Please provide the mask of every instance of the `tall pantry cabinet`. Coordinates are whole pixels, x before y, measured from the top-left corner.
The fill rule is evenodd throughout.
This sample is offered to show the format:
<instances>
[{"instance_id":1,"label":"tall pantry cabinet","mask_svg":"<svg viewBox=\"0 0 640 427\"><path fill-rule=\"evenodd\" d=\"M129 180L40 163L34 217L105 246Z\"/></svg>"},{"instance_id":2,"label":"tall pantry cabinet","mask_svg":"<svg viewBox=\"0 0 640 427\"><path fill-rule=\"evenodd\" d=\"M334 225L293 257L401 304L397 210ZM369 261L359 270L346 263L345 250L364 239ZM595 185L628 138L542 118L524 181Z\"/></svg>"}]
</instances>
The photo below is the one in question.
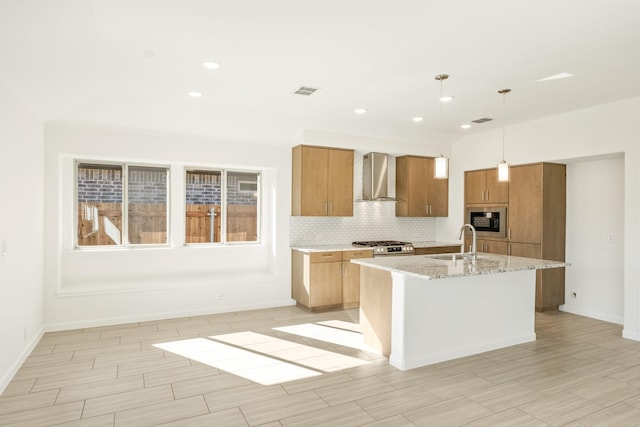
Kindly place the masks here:
<instances>
[{"instance_id":1,"label":"tall pantry cabinet","mask_svg":"<svg viewBox=\"0 0 640 427\"><path fill-rule=\"evenodd\" d=\"M565 261L566 193L566 166L562 164L544 163L510 166L509 183L498 183L495 168L465 172L465 207L505 206L507 210L507 236L502 238L477 239L477 251L560 261ZM536 270L536 310L541 311L557 309L559 305L564 304L565 272L564 268ZM470 234L466 232L465 249L470 246Z\"/></svg>"},{"instance_id":2,"label":"tall pantry cabinet","mask_svg":"<svg viewBox=\"0 0 640 427\"><path fill-rule=\"evenodd\" d=\"M562 164L538 163L529 165L511 166L510 171L508 217L508 232L510 255L561 261L565 261L566 213L566 166ZM565 268L537 270L536 291L536 309L540 311L555 309L564 302L565 290Z\"/></svg>"}]
</instances>

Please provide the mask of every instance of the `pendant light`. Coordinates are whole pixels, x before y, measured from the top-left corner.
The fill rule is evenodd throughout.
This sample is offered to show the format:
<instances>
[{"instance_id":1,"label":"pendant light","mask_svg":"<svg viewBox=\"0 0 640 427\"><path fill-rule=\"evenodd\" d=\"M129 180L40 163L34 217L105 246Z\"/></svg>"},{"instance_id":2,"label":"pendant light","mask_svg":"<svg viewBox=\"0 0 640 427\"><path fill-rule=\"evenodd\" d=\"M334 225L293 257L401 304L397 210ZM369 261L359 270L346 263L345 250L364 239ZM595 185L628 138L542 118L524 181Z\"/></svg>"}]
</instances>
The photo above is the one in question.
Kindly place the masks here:
<instances>
[{"instance_id":1,"label":"pendant light","mask_svg":"<svg viewBox=\"0 0 640 427\"><path fill-rule=\"evenodd\" d=\"M512 90L510 89L502 89L497 92L503 96L503 117L502 140L502 159L497 168L498 174L498 182L509 182L509 164L505 161L504 157L505 145L505 129L504 120L505 102L506 94Z\"/></svg>"},{"instance_id":2,"label":"pendant light","mask_svg":"<svg viewBox=\"0 0 640 427\"><path fill-rule=\"evenodd\" d=\"M448 179L448 158L443 156L445 155L441 154L435 158L435 171L434 175L436 179ZM440 96L441 118L440 122L441 130L441 138L443 134L442 130L444 114L443 105L443 81L447 79L450 76L446 74L440 74L435 76L436 80L440 81Z\"/></svg>"}]
</instances>

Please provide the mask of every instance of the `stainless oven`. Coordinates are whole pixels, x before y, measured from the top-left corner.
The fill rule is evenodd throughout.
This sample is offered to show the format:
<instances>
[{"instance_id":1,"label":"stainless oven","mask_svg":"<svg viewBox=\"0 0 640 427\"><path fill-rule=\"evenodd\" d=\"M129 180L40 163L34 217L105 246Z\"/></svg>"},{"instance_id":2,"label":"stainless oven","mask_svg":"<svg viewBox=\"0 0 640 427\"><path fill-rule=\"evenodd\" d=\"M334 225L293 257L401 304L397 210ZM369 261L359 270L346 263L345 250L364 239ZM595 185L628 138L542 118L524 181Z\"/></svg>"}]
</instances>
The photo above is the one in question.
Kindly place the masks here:
<instances>
[{"instance_id":1,"label":"stainless oven","mask_svg":"<svg viewBox=\"0 0 640 427\"><path fill-rule=\"evenodd\" d=\"M482 237L504 238L507 237L507 208L504 206L491 206L489 207L467 207L465 211L465 222L474 226L477 236Z\"/></svg>"},{"instance_id":2,"label":"stainless oven","mask_svg":"<svg viewBox=\"0 0 640 427\"><path fill-rule=\"evenodd\" d=\"M373 249L373 256L387 256L410 255L414 255L415 251L412 243L390 240L385 240L381 241L357 241L352 243L353 247L368 248Z\"/></svg>"}]
</instances>

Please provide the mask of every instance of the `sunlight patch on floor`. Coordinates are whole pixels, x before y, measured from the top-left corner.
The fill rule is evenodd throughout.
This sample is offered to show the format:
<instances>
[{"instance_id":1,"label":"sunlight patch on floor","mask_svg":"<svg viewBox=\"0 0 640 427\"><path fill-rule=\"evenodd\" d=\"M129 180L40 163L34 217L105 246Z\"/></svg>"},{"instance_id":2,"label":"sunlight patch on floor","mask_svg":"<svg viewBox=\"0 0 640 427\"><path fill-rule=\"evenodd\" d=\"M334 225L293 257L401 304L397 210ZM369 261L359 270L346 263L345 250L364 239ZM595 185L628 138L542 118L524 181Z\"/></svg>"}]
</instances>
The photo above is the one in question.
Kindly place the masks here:
<instances>
[{"instance_id":1,"label":"sunlight patch on floor","mask_svg":"<svg viewBox=\"0 0 640 427\"><path fill-rule=\"evenodd\" d=\"M349 322L338 320L329 320L325 321L314 322L317 324L331 327L350 331L359 333L361 332L360 325L356 323Z\"/></svg>"},{"instance_id":2,"label":"sunlight patch on floor","mask_svg":"<svg viewBox=\"0 0 640 427\"><path fill-rule=\"evenodd\" d=\"M374 353L379 353L364 344L362 334L350 330L338 329L334 327L330 327L312 323L272 328L275 330L326 342Z\"/></svg>"},{"instance_id":3,"label":"sunlight patch on floor","mask_svg":"<svg viewBox=\"0 0 640 427\"><path fill-rule=\"evenodd\" d=\"M253 332L241 332L236 333L213 336L209 338L219 341L238 346L277 358L326 372L333 372L367 364L369 362L353 357L278 338Z\"/></svg>"},{"instance_id":4,"label":"sunlight patch on floor","mask_svg":"<svg viewBox=\"0 0 640 427\"><path fill-rule=\"evenodd\" d=\"M203 338L191 339L154 344L155 347L165 350L247 379L263 385L269 385L321 375L318 371L304 368L299 366L228 345Z\"/></svg>"}]
</instances>

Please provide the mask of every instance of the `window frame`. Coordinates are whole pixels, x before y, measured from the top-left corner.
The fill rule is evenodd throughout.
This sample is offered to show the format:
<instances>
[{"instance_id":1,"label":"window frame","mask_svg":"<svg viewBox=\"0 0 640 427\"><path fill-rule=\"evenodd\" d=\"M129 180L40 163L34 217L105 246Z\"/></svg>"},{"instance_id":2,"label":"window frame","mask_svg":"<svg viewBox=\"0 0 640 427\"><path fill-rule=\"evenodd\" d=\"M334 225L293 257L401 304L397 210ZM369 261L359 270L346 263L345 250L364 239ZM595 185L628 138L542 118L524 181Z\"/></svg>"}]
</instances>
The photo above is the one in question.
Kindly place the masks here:
<instances>
[{"instance_id":1,"label":"window frame","mask_svg":"<svg viewBox=\"0 0 640 427\"><path fill-rule=\"evenodd\" d=\"M171 246L171 217L171 198L172 194L171 187L171 165L163 163L131 162L123 161L103 160L81 159L74 159L73 184L74 188L73 195L74 199L73 232L73 248L76 250L112 250L146 248L162 248ZM100 165L111 166L120 166L122 169L122 193L121 214L122 218L121 231L121 244L107 245L80 245L78 241L78 168L80 164ZM166 172L166 238L164 243L130 243L129 238L129 167L165 168Z\"/></svg>"},{"instance_id":2,"label":"window frame","mask_svg":"<svg viewBox=\"0 0 640 427\"><path fill-rule=\"evenodd\" d=\"M262 240L262 199L263 195L262 188L262 177L263 171L260 169L247 169L237 168L190 166L185 166L183 170L183 186L184 194L182 206L183 206L183 216L186 217L187 206L186 187L188 173L197 171L210 172L219 172L221 177L220 202L220 224L221 234L219 242L200 242L186 243L186 221L182 230L184 246L199 247L208 247L228 245L242 245L261 244ZM256 202L256 240L246 241L228 241L227 236L227 210L228 206L227 199L228 193L227 186L229 172L234 173L256 174L256 191L251 193L257 193Z\"/></svg>"}]
</instances>

